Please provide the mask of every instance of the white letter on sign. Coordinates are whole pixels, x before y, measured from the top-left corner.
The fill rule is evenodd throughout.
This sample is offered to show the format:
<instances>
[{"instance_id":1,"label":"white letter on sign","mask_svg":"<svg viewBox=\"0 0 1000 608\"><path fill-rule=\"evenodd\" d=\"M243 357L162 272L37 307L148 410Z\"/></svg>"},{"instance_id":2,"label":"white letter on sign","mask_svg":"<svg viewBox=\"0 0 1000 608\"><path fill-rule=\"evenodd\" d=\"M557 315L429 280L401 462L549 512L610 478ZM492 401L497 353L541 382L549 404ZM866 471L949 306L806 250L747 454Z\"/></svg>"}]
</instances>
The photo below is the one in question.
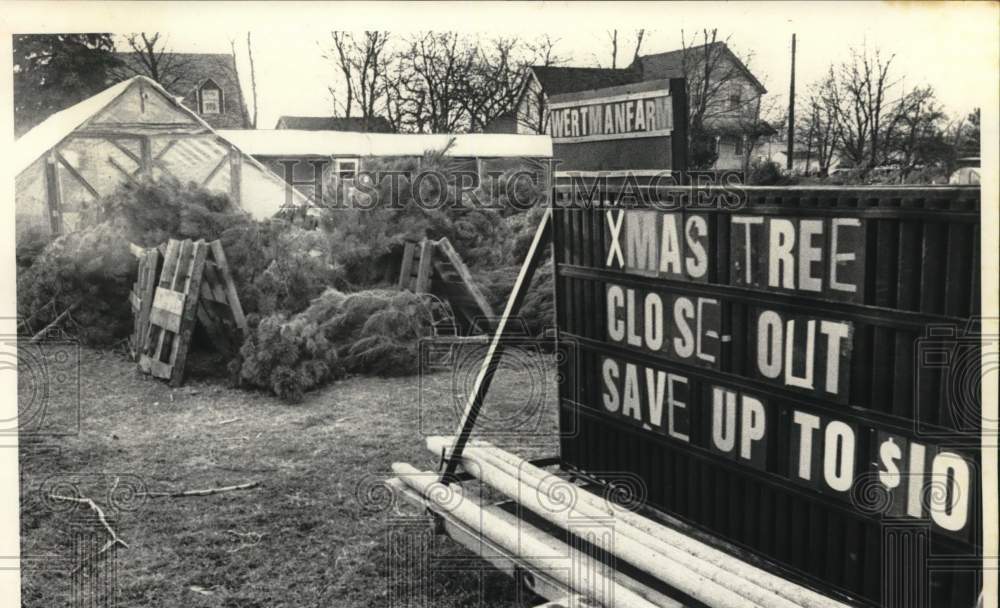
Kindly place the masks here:
<instances>
[{"instance_id":1,"label":"white letter on sign","mask_svg":"<svg viewBox=\"0 0 1000 608\"><path fill-rule=\"evenodd\" d=\"M637 420L642 421L640 402L640 392L636 365L630 363L626 363L625 371L624 394L621 414L626 416L630 415Z\"/></svg>"},{"instance_id":2,"label":"white letter on sign","mask_svg":"<svg viewBox=\"0 0 1000 608\"><path fill-rule=\"evenodd\" d=\"M741 416L742 424L740 441L742 459L751 460L752 452L751 446L752 442L762 439L765 433L766 420L764 406L758 399L744 395L741 398Z\"/></svg>"},{"instance_id":3,"label":"white letter on sign","mask_svg":"<svg viewBox=\"0 0 1000 608\"><path fill-rule=\"evenodd\" d=\"M682 384L687 385L687 380L685 377L672 373L668 375L668 401L669 405L668 414L668 433L671 437L682 440L686 442L690 441L689 436L677 430L675 426L675 418L674 414L676 409L682 409L686 408L686 404L675 397L675 382Z\"/></svg>"},{"instance_id":4,"label":"white letter on sign","mask_svg":"<svg viewBox=\"0 0 1000 608\"><path fill-rule=\"evenodd\" d=\"M823 220L806 220L800 220L799 229L800 234L799 241L800 252L799 259L799 289L815 292L820 292L822 288L822 282L821 277L812 276L813 263L821 262L822 256L822 248L813 245L813 236L822 235L823 227Z\"/></svg>"},{"instance_id":5,"label":"white letter on sign","mask_svg":"<svg viewBox=\"0 0 1000 608\"><path fill-rule=\"evenodd\" d=\"M686 241L688 249L693 255L686 257L686 268L688 275L694 278L699 278L705 275L708 268L708 262L706 252L704 246L698 239L708 235L708 228L705 218L698 216L691 216L687 219L685 228L686 234Z\"/></svg>"},{"instance_id":6,"label":"white letter on sign","mask_svg":"<svg viewBox=\"0 0 1000 608\"><path fill-rule=\"evenodd\" d=\"M752 285L752 280L751 261L756 253L752 249L751 224L763 224L765 218L754 216L746 216L734 215L731 220L731 224L745 224L745 257L744 261L745 269L745 285Z\"/></svg>"},{"instance_id":7,"label":"white letter on sign","mask_svg":"<svg viewBox=\"0 0 1000 608\"><path fill-rule=\"evenodd\" d=\"M798 474L800 478L807 480L811 480L812 452L812 447L813 431L819 428L820 420L818 416L813 415L798 411L795 411L793 418L794 423L800 425L799 458L799 465Z\"/></svg>"},{"instance_id":8,"label":"white letter on sign","mask_svg":"<svg viewBox=\"0 0 1000 608\"><path fill-rule=\"evenodd\" d=\"M941 452L933 459L932 472L932 478L935 486L943 485L942 500L936 500L936 496L930 501L931 513L934 522L943 528L950 531L958 531L965 527L966 523L970 490L968 465L963 458L952 452ZM931 489L932 494L939 494L935 489Z\"/></svg>"},{"instance_id":9,"label":"white letter on sign","mask_svg":"<svg viewBox=\"0 0 1000 608\"><path fill-rule=\"evenodd\" d=\"M789 289L795 289L793 248L795 243L795 230L792 222L785 219L772 219L769 225L769 248L770 252L769 261L768 283L770 287L782 287Z\"/></svg>"},{"instance_id":10,"label":"white letter on sign","mask_svg":"<svg viewBox=\"0 0 1000 608\"><path fill-rule=\"evenodd\" d=\"M851 427L845 423L838 421L833 421L828 424L825 432L824 451L824 476L827 483L832 489L843 492L849 490L852 484L854 469L854 452L855 440L854 433Z\"/></svg>"},{"instance_id":11,"label":"white letter on sign","mask_svg":"<svg viewBox=\"0 0 1000 608\"><path fill-rule=\"evenodd\" d=\"M651 292L646 295L644 306L645 331L644 336L647 347L652 350L657 351L661 349L664 337L663 308L663 303L661 297L655 293Z\"/></svg>"},{"instance_id":12,"label":"white letter on sign","mask_svg":"<svg viewBox=\"0 0 1000 608\"><path fill-rule=\"evenodd\" d=\"M847 338L849 333L849 327L847 323L822 320L820 324L820 331L827 336L826 391L832 394L839 394L839 369L842 344Z\"/></svg>"},{"instance_id":13,"label":"white letter on sign","mask_svg":"<svg viewBox=\"0 0 1000 608\"><path fill-rule=\"evenodd\" d=\"M625 336L625 322L616 318L618 311L624 306L624 293L623 288L617 285L609 285L607 293L607 330L610 339L616 342L620 342L624 340Z\"/></svg>"},{"instance_id":14,"label":"white letter on sign","mask_svg":"<svg viewBox=\"0 0 1000 608\"><path fill-rule=\"evenodd\" d=\"M923 513L923 504L925 457L925 446L915 442L911 442L910 447L908 476L907 507L907 515L917 518L921 518Z\"/></svg>"},{"instance_id":15,"label":"white letter on sign","mask_svg":"<svg viewBox=\"0 0 1000 608\"><path fill-rule=\"evenodd\" d=\"M616 382L619 376L619 369L617 364L614 360L608 359L604 359L603 364L603 377L606 391L603 397L603 403L606 409L611 412L618 412L619 404L619 395Z\"/></svg>"},{"instance_id":16,"label":"white letter on sign","mask_svg":"<svg viewBox=\"0 0 1000 608\"><path fill-rule=\"evenodd\" d=\"M620 237L622 227L625 215L624 211L618 211L616 219L614 212L610 210L606 212L606 219L609 227L610 241L608 257L606 261L606 266L612 266L612 261L617 258L618 269L624 267L623 253L621 248Z\"/></svg>"},{"instance_id":17,"label":"white letter on sign","mask_svg":"<svg viewBox=\"0 0 1000 608\"><path fill-rule=\"evenodd\" d=\"M661 243L662 243L658 270L662 273L682 274L680 243L678 235L678 229L676 219L676 214L671 213L667 213L662 216Z\"/></svg>"},{"instance_id":18,"label":"white letter on sign","mask_svg":"<svg viewBox=\"0 0 1000 608\"><path fill-rule=\"evenodd\" d=\"M840 283L837 278L837 268L840 263L854 261L856 257L853 252L847 253L840 253L837 251L838 245L838 229L842 226L860 227L861 223L859 219L855 218L837 218L832 220L831 235L831 240L830 273L829 284L831 289L852 293L857 292L857 286L850 284Z\"/></svg>"},{"instance_id":19,"label":"white letter on sign","mask_svg":"<svg viewBox=\"0 0 1000 608\"><path fill-rule=\"evenodd\" d=\"M788 320L785 338L785 385L808 389L813 389L813 382L815 351L815 320L806 320L807 330L807 336L805 352L806 359L805 366L805 375L801 377L795 376L793 366L794 358L795 320Z\"/></svg>"},{"instance_id":20,"label":"white letter on sign","mask_svg":"<svg viewBox=\"0 0 1000 608\"><path fill-rule=\"evenodd\" d=\"M759 373L768 378L776 378L780 376L782 365L782 320L775 311L764 311L759 315L757 324L758 342L758 354L757 358Z\"/></svg>"},{"instance_id":21,"label":"white letter on sign","mask_svg":"<svg viewBox=\"0 0 1000 608\"><path fill-rule=\"evenodd\" d=\"M732 391L725 390L719 387L713 387L712 437L714 445L721 451L729 453L733 448L735 442L736 394Z\"/></svg>"}]
</instances>

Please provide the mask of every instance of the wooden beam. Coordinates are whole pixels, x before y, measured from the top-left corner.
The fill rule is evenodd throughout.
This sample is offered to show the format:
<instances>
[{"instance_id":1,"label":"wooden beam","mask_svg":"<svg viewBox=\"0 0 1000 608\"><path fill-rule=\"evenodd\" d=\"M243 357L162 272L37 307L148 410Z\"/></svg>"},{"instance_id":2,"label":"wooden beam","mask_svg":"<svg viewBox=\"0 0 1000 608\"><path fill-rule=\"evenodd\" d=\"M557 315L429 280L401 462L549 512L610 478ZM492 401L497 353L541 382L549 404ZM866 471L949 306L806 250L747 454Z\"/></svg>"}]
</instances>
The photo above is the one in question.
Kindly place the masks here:
<instances>
[{"instance_id":1,"label":"wooden beam","mask_svg":"<svg viewBox=\"0 0 1000 608\"><path fill-rule=\"evenodd\" d=\"M536 269L541 262L544 249L551 239L552 208L548 208L542 217L512 290L504 311L497 324L497 328L494 334L471 393L468 397L449 455L445 470L441 475L442 482L451 479L460 463L463 450L471 435L480 411L502 357L504 340L507 336L507 327L509 320L517 314L524 300Z\"/></svg>"},{"instance_id":2,"label":"wooden beam","mask_svg":"<svg viewBox=\"0 0 1000 608\"><path fill-rule=\"evenodd\" d=\"M140 141L141 160L140 169L141 174L148 177L152 176L153 165L151 147L151 141L149 137L143 137Z\"/></svg>"},{"instance_id":3,"label":"wooden beam","mask_svg":"<svg viewBox=\"0 0 1000 608\"><path fill-rule=\"evenodd\" d=\"M412 265L415 252L416 244L412 242L408 241L404 243L404 249L398 285L398 289L402 290L410 288L411 282Z\"/></svg>"},{"instance_id":4,"label":"wooden beam","mask_svg":"<svg viewBox=\"0 0 1000 608\"><path fill-rule=\"evenodd\" d=\"M159 162L172 147L177 143L178 139L172 139L157 153L153 160L154 164L155 163Z\"/></svg>"},{"instance_id":5,"label":"wooden beam","mask_svg":"<svg viewBox=\"0 0 1000 608\"><path fill-rule=\"evenodd\" d=\"M139 166L141 166L142 162L140 157L117 141L121 137L114 137L112 138L108 138L108 141L124 154L132 160Z\"/></svg>"},{"instance_id":6,"label":"wooden beam","mask_svg":"<svg viewBox=\"0 0 1000 608\"><path fill-rule=\"evenodd\" d=\"M242 206L242 194L241 190L242 182L242 153L234 147L230 147L229 151L230 167L230 195L233 202L238 206Z\"/></svg>"},{"instance_id":7,"label":"wooden beam","mask_svg":"<svg viewBox=\"0 0 1000 608\"><path fill-rule=\"evenodd\" d=\"M224 250L220 241L216 240L210 243L210 247L213 255L214 261L223 275L223 279L227 297L236 325L245 333L248 329L246 320Z\"/></svg>"},{"instance_id":8,"label":"wooden beam","mask_svg":"<svg viewBox=\"0 0 1000 608\"><path fill-rule=\"evenodd\" d=\"M231 161L227 156L223 156L216 166L215 166L204 180L199 184L203 187L206 187L208 183L212 180L221 169L221 168Z\"/></svg>"},{"instance_id":9,"label":"wooden beam","mask_svg":"<svg viewBox=\"0 0 1000 608\"><path fill-rule=\"evenodd\" d=\"M183 381L184 369L194 327L197 317L197 311L200 300L200 288L208 247L204 241L198 241L194 243L189 243L193 250L190 260L189 270L183 286L178 285L174 286L184 294L183 310L171 360L171 371L169 385L175 387L180 386Z\"/></svg>"},{"instance_id":10,"label":"wooden beam","mask_svg":"<svg viewBox=\"0 0 1000 608\"><path fill-rule=\"evenodd\" d=\"M108 162L117 170L129 181L135 183L136 181L135 176L129 171L116 162L113 157L108 156Z\"/></svg>"},{"instance_id":11,"label":"wooden beam","mask_svg":"<svg viewBox=\"0 0 1000 608\"><path fill-rule=\"evenodd\" d=\"M95 199L100 198L99 194L93 186L87 182L85 178L56 150L55 154L56 158L61 165L66 168L70 175L88 191Z\"/></svg>"},{"instance_id":12,"label":"wooden beam","mask_svg":"<svg viewBox=\"0 0 1000 608\"><path fill-rule=\"evenodd\" d=\"M429 239L424 239L420 244L421 249L416 282L414 289L414 293L428 293L430 289L431 268L433 252L433 244Z\"/></svg>"},{"instance_id":13,"label":"wooden beam","mask_svg":"<svg viewBox=\"0 0 1000 608\"><path fill-rule=\"evenodd\" d=\"M485 317L491 321L496 316L491 306L485 296L478 287L469 270L460 256L451 244L447 237L443 237L436 243L451 263L460 276L466 287Z\"/></svg>"},{"instance_id":14,"label":"wooden beam","mask_svg":"<svg viewBox=\"0 0 1000 608\"><path fill-rule=\"evenodd\" d=\"M62 231L61 188L59 183L58 168L54 155L50 154L46 159L45 171L46 181L46 200L51 232L54 235L60 235Z\"/></svg>"}]
</instances>

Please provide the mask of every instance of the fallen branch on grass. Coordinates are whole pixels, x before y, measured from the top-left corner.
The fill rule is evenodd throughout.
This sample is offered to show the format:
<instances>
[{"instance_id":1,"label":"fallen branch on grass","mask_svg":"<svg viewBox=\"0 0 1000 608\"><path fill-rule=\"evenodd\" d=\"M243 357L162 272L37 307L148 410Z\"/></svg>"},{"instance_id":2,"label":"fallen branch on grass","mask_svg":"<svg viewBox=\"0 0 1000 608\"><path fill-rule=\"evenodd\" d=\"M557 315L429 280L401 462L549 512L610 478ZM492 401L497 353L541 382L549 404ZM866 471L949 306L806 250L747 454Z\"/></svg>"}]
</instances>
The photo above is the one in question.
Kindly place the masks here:
<instances>
[{"instance_id":1,"label":"fallen branch on grass","mask_svg":"<svg viewBox=\"0 0 1000 608\"><path fill-rule=\"evenodd\" d=\"M172 492L147 492L147 496L152 498L167 497L175 497L206 496L226 492L252 489L257 487L261 484L260 480L237 485L213 488Z\"/></svg>"},{"instance_id":2,"label":"fallen branch on grass","mask_svg":"<svg viewBox=\"0 0 1000 608\"><path fill-rule=\"evenodd\" d=\"M65 318L69 316L71 312L81 304L82 299L75 302L58 316L49 324L31 338L30 343L36 343L48 333L52 329L59 325Z\"/></svg>"},{"instance_id":3,"label":"fallen branch on grass","mask_svg":"<svg viewBox=\"0 0 1000 608\"><path fill-rule=\"evenodd\" d=\"M94 557L99 556L112 547L117 544L125 548L129 547L127 543L119 538L114 530L108 522L102 509L91 499L83 497L71 497L59 495L49 495L50 499L69 502L74 502L87 505L96 513L99 521L104 527L109 534L110 538Z\"/></svg>"},{"instance_id":4,"label":"fallen branch on grass","mask_svg":"<svg viewBox=\"0 0 1000 608\"><path fill-rule=\"evenodd\" d=\"M226 533L230 534L240 541L240 545L237 547L228 551L230 553L234 553L248 547L253 547L260 543L264 535L264 534L253 532L240 532L233 530L227 530Z\"/></svg>"}]
</instances>

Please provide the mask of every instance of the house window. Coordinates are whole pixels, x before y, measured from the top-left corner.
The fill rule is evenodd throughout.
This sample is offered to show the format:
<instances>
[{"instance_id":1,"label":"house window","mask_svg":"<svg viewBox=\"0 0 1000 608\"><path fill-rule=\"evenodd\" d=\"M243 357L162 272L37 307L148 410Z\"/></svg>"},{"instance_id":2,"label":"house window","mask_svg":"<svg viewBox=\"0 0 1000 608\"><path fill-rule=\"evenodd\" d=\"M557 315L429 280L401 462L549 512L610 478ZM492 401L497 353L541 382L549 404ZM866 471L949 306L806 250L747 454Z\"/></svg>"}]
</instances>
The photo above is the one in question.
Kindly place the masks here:
<instances>
[{"instance_id":1,"label":"house window","mask_svg":"<svg viewBox=\"0 0 1000 608\"><path fill-rule=\"evenodd\" d=\"M344 158L335 160L335 173L338 179L344 181L352 181L357 177L359 162L357 158Z\"/></svg>"},{"instance_id":2,"label":"house window","mask_svg":"<svg viewBox=\"0 0 1000 608\"><path fill-rule=\"evenodd\" d=\"M736 136L734 142L734 154L738 156L742 156L744 151L744 140L742 136Z\"/></svg>"},{"instance_id":3,"label":"house window","mask_svg":"<svg viewBox=\"0 0 1000 608\"><path fill-rule=\"evenodd\" d=\"M221 92L218 88L214 88L210 86L207 86L201 90L201 114L220 114L222 110Z\"/></svg>"},{"instance_id":4,"label":"house window","mask_svg":"<svg viewBox=\"0 0 1000 608\"><path fill-rule=\"evenodd\" d=\"M731 89L729 97L729 110L738 110L742 103L742 92L739 87L735 87Z\"/></svg>"}]
</instances>

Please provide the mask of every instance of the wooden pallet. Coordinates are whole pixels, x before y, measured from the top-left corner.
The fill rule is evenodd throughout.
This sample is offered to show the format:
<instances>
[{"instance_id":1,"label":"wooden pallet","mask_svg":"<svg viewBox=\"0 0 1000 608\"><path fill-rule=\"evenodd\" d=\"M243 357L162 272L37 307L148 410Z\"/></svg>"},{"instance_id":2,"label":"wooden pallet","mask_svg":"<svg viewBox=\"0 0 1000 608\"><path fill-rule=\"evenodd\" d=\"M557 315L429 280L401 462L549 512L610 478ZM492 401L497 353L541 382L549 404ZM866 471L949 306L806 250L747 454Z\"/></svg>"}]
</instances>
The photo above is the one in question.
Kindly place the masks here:
<instances>
[{"instance_id":1,"label":"wooden pallet","mask_svg":"<svg viewBox=\"0 0 1000 608\"><path fill-rule=\"evenodd\" d=\"M157 281L162 265L162 255L158 249L142 249L132 244L132 253L139 259L137 278L130 292L130 301L132 309L134 322L133 331L129 341L129 349L133 360L137 360L143 350L148 333L149 317L155 293Z\"/></svg>"},{"instance_id":2,"label":"wooden pallet","mask_svg":"<svg viewBox=\"0 0 1000 608\"><path fill-rule=\"evenodd\" d=\"M183 382L184 368L194 328L199 323L219 351L235 354L247 329L246 320L221 242L171 240L164 245L150 250L133 249L133 253L140 259L139 276L131 294L132 306L135 316L135 331L132 340L141 370L159 378L168 379L173 387Z\"/></svg>"},{"instance_id":3,"label":"wooden pallet","mask_svg":"<svg viewBox=\"0 0 1000 608\"><path fill-rule=\"evenodd\" d=\"M179 386L183 379L184 367L194 327L200 296L200 287L209 246L202 240L195 242L170 240L167 246L158 287L155 291L149 318L147 337L139 359L139 366L142 371L159 378L168 379L171 386Z\"/></svg>"},{"instance_id":4,"label":"wooden pallet","mask_svg":"<svg viewBox=\"0 0 1000 608\"><path fill-rule=\"evenodd\" d=\"M235 354L247 329L246 320L221 242L217 240L210 243L200 287L199 305L197 311L198 321L206 331L216 348L230 355Z\"/></svg>"},{"instance_id":5,"label":"wooden pallet","mask_svg":"<svg viewBox=\"0 0 1000 608\"><path fill-rule=\"evenodd\" d=\"M474 331L491 331L496 316L485 296L476 284L468 268L446 237L436 241L425 239L418 243L409 241L405 244L398 288L416 293L431 293L448 301L466 330L470 333Z\"/></svg>"}]
</instances>

